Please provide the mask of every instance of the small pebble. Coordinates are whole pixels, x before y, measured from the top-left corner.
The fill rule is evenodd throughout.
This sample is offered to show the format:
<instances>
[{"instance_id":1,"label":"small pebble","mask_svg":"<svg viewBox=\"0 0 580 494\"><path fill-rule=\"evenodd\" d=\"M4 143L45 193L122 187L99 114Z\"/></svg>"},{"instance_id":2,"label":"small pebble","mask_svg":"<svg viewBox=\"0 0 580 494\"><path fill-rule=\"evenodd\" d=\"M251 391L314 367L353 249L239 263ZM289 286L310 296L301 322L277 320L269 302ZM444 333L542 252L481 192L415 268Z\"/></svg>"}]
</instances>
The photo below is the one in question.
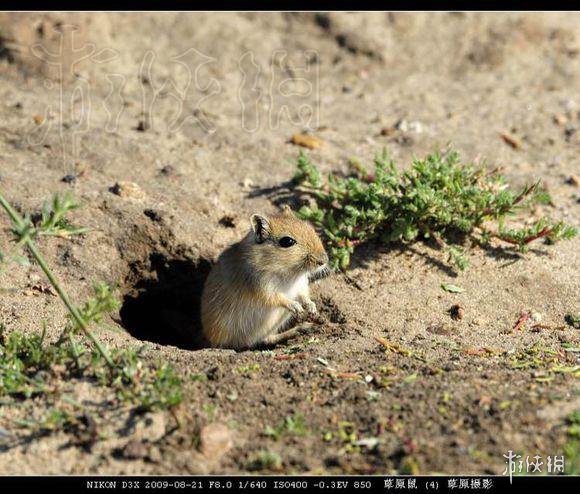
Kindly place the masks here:
<instances>
[{"instance_id":1,"label":"small pebble","mask_svg":"<svg viewBox=\"0 0 580 494\"><path fill-rule=\"evenodd\" d=\"M455 304L448 311L453 320L460 320L464 318L464 316L465 312L463 307L457 304Z\"/></svg>"},{"instance_id":2,"label":"small pebble","mask_svg":"<svg viewBox=\"0 0 580 494\"><path fill-rule=\"evenodd\" d=\"M142 120L140 120L137 125L135 129L136 130L140 132L144 132L149 129L149 124L146 122Z\"/></svg>"},{"instance_id":3,"label":"small pebble","mask_svg":"<svg viewBox=\"0 0 580 494\"><path fill-rule=\"evenodd\" d=\"M242 182L241 181L241 186L242 186L244 190L249 190L253 188L254 188L254 183L252 179L248 178L244 178Z\"/></svg>"},{"instance_id":4,"label":"small pebble","mask_svg":"<svg viewBox=\"0 0 580 494\"><path fill-rule=\"evenodd\" d=\"M568 118L563 114L555 114L553 118L554 123L561 126L566 124L567 122L568 124Z\"/></svg>"},{"instance_id":5,"label":"small pebble","mask_svg":"<svg viewBox=\"0 0 580 494\"><path fill-rule=\"evenodd\" d=\"M395 134L397 130L395 126L389 126L391 127L386 127L382 128L380 134L383 136L390 136Z\"/></svg>"},{"instance_id":6,"label":"small pebble","mask_svg":"<svg viewBox=\"0 0 580 494\"><path fill-rule=\"evenodd\" d=\"M175 172L175 168L171 165L169 164L162 167L159 172L161 175L166 176L174 175L176 171Z\"/></svg>"},{"instance_id":7,"label":"small pebble","mask_svg":"<svg viewBox=\"0 0 580 494\"><path fill-rule=\"evenodd\" d=\"M423 128L421 122L417 121L409 121L402 119L395 124L395 128L403 132L408 132L423 133Z\"/></svg>"},{"instance_id":8,"label":"small pebble","mask_svg":"<svg viewBox=\"0 0 580 494\"><path fill-rule=\"evenodd\" d=\"M229 228L235 228L236 224L235 217L232 215L225 215L219 220L219 224L224 227Z\"/></svg>"},{"instance_id":9,"label":"small pebble","mask_svg":"<svg viewBox=\"0 0 580 494\"><path fill-rule=\"evenodd\" d=\"M144 212L145 216L146 216L150 219L155 222L161 222L163 219L161 213L156 210L152 209L145 209Z\"/></svg>"},{"instance_id":10,"label":"small pebble","mask_svg":"<svg viewBox=\"0 0 580 494\"><path fill-rule=\"evenodd\" d=\"M530 316L530 317L532 321L537 323L541 321L542 319L542 315L538 312L533 312Z\"/></svg>"},{"instance_id":11,"label":"small pebble","mask_svg":"<svg viewBox=\"0 0 580 494\"><path fill-rule=\"evenodd\" d=\"M217 423L212 423L202 428L200 432L200 450L203 455L209 458L216 459L228 452L233 446L232 434L229 428L225 424Z\"/></svg>"},{"instance_id":12,"label":"small pebble","mask_svg":"<svg viewBox=\"0 0 580 494\"><path fill-rule=\"evenodd\" d=\"M436 323L427 327L427 330L429 333L441 335L447 335L451 333L453 328L449 324L443 323Z\"/></svg>"},{"instance_id":13,"label":"small pebble","mask_svg":"<svg viewBox=\"0 0 580 494\"><path fill-rule=\"evenodd\" d=\"M109 190L113 193L121 197L139 200L143 199L145 197L145 193L143 191L136 183L126 181L122 181L117 183Z\"/></svg>"},{"instance_id":14,"label":"small pebble","mask_svg":"<svg viewBox=\"0 0 580 494\"><path fill-rule=\"evenodd\" d=\"M161 453L158 448L154 447L152 447L149 452L148 457L149 461L153 462L154 463L159 463L162 461L162 457Z\"/></svg>"},{"instance_id":15,"label":"small pebble","mask_svg":"<svg viewBox=\"0 0 580 494\"><path fill-rule=\"evenodd\" d=\"M148 447L144 442L136 440L131 440L126 443L121 452L122 457L126 459L131 459L133 460L138 459L142 459L148 456Z\"/></svg>"},{"instance_id":16,"label":"small pebble","mask_svg":"<svg viewBox=\"0 0 580 494\"><path fill-rule=\"evenodd\" d=\"M577 130L578 129L573 126L569 125L565 127L564 133L566 141L569 141L576 132Z\"/></svg>"}]
</instances>

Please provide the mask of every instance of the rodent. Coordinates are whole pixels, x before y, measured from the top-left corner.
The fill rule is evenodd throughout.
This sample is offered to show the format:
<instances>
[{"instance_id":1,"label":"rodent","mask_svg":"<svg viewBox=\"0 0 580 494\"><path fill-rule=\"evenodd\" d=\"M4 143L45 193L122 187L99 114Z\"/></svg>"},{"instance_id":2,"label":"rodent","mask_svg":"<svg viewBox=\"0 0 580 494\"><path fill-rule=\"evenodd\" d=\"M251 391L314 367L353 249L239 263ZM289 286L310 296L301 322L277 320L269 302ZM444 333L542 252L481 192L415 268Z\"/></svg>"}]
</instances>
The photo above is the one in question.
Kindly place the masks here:
<instances>
[{"instance_id":1,"label":"rodent","mask_svg":"<svg viewBox=\"0 0 580 494\"><path fill-rule=\"evenodd\" d=\"M250 219L251 229L243 239L224 250L211 270L203 289L201 304L201 315L204 337L211 346L238 350L251 348L260 345L274 345L300 333L300 328L287 329L293 317L307 312L316 314L316 307L309 295L309 281L323 277L329 273L328 257L320 238L311 224L298 218L286 205L280 213L272 215L253 214Z\"/></svg>"}]
</instances>

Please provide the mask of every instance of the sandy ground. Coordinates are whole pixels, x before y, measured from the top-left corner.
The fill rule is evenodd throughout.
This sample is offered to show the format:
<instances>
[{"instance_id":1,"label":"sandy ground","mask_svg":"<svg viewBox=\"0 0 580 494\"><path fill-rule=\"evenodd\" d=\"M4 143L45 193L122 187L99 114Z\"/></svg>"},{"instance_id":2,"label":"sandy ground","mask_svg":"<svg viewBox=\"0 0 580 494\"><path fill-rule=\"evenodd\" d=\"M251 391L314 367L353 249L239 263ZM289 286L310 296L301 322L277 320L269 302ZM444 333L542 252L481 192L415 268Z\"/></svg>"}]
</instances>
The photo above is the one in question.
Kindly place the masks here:
<instances>
[{"instance_id":1,"label":"sandy ground","mask_svg":"<svg viewBox=\"0 0 580 494\"><path fill-rule=\"evenodd\" d=\"M251 212L274 212L300 149L288 141L295 132L310 131L325 143L309 154L325 171L343 169L353 155L368 163L385 145L399 164L451 142L465 159L500 167L515 186L541 178L554 197L554 205L538 210L579 226L580 190L569 178L580 175L580 14L16 14L0 13L0 191L22 211L34 212L55 192L70 192L83 204L72 219L92 231L74 240L43 239L40 245L54 271L78 302L89 296L93 280L118 284L124 306L107 324L121 330L97 329L100 338L113 347L137 347L148 341L145 359L170 361L186 379L184 402L174 414L162 411L141 416L107 406L107 393L88 382L63 382L61 392L48 400L3 400L0 412L0 473L245 473L252 455L263 449L280 454L285 473L378 473L391 472L502 473L507 450L533 455L561 455L567 440L565 417L580 406L576 382L571 374L548 372L553 364L542 361L537 368L513 369L510 358L536 343L578 364L562 345L578 346L578 331L564 324L564 314L580 312L579 240L537 248L525 257L495 249L470 249L471 269L458 275L445 268L445 256L426 244L358 252L348 276L335 275L314 286L314 298L326 321L312 333L270 352L191 349L198 326L199 297L208 268L223 248L246 233ZM44 320L52 337L61 330L65 311L56 297L31 288L42 281L37 267L12 266L0 272L0 286L14 289L0 293L0 319L7 328L39 332ZM65 394L82 403L94 416L101 439L88 450L78 447L66 432L37 437L15 427L14 419L41 415ZM304 416L307 433L274 439L263 434L265 426L276 426L288 416ZM511 331L521 311L532 311L548 329ZM413 351L422 358L384 350L375 339L378 335ZM344 428L377 447L350 447L338 431ZM135 182L139 190L118 196L110 190L119 181ZM220 423L228 440L215 446L211 430ZM0 246L9 245L8 220L1 218ZM462 294L446 293L439 286L449 281L466 289ZM454 303L464 307L464 318L456 321L447 312ZM208 381L192 382L187 375L206 372ZM516 137L516 148L503 141L500 132ZM380 131L405 120L394 133ZM342 373L358 373L363 379L347 379ZM200 429L209 439L199 444Z\"/></svg>"}]
</instances>

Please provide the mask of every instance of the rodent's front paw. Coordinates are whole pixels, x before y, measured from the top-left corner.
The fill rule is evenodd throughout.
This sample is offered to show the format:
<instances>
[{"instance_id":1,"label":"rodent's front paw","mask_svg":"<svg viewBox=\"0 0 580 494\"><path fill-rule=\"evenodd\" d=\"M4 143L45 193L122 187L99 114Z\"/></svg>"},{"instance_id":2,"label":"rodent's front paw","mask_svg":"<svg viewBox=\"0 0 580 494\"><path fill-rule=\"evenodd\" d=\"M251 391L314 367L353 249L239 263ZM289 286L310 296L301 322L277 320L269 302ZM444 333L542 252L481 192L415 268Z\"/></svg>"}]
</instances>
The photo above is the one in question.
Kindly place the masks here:
<instances>
[{"instance_id":1,"label":"rodent's front paw","mask_svg":"<svg viewBox=\"0 0 580 494\"><path fill-rule=\"evenodd\" d=\"M287 308L292 314L296 316L300 315L304 312L304 308L303 307L299 302L295 301L291 301Z\"/></svg>"},{"instance_id":2,"label":"rodent's front paw","mask_svg":"<svg viewBox=\"0 0 580 494\"><path fill-rule=\"evenodd\" d=\"M314 302L310 300L308 300L304 302L307 312L312 315L314 315L318 313L317 308Z\"/></svg>"}]
</instances>

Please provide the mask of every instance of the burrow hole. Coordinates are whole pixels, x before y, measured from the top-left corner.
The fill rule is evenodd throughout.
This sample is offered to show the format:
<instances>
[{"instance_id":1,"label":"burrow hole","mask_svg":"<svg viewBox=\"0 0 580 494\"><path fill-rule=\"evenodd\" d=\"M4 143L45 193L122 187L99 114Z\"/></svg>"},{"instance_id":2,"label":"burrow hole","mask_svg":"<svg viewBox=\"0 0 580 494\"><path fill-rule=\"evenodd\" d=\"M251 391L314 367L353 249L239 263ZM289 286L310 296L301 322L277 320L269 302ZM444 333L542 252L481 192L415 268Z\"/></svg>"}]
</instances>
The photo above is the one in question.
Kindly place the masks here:
<instances>
[{"instance_id":1,"label":"burrow hole","mask_svg":"<svg viewBox=\"0 0 580 494\"><path fill-rule=\"evenodd\" d=\"M193 259L177 257L173 258L164 253L151 252L146 261L137 261L130 264L130 273L126 280L126 289L119 315L121 325L135 338L164 345L170 345L186 349L195 349L204 347L200 310L203 286L211 268L211 262L204 258Z\"/></svg>"}]
</instances>

